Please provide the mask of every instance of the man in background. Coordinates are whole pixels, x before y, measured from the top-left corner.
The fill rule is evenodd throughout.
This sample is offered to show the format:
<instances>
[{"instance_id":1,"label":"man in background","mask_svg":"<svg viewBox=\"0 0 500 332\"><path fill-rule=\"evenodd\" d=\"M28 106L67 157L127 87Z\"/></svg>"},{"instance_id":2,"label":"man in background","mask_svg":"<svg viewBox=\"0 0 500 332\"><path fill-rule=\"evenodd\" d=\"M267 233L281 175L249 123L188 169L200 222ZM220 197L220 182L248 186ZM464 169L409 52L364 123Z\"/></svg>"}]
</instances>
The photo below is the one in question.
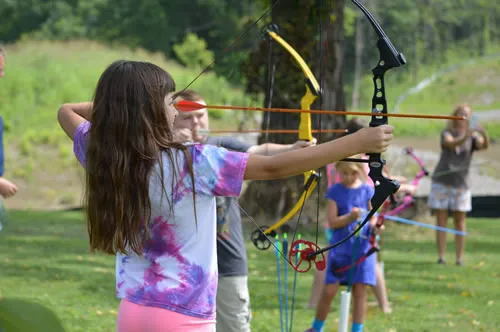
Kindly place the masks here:
<instances>
[{"instance_id":1,"label":"man in background","mask_svg":"<svg viewBox=\"0 0 500 332\"><path fill-rule=\"evenodd\" d=\"M216 331L221 332L250 332L250 322L251 318L250 301L248 287L248 276L247 259L243 235L240 212L237 202L237 198L231 197L217 197L217 247L219 280L216 301ZM303 148L315 144L315 142L298 141L294 144L287 145L268 143L260 145L252 145L230 136L220 137L208 136L209 122L207 108L189 112L179 112L174 123L176 140L182 142L210 144L225 148L230 150L255 154L272 155L299 148ZM182 100L190 101L205 105L205 101L196 91L186 90L171 95L175 102Z\"/></svg>"}]
</instances>

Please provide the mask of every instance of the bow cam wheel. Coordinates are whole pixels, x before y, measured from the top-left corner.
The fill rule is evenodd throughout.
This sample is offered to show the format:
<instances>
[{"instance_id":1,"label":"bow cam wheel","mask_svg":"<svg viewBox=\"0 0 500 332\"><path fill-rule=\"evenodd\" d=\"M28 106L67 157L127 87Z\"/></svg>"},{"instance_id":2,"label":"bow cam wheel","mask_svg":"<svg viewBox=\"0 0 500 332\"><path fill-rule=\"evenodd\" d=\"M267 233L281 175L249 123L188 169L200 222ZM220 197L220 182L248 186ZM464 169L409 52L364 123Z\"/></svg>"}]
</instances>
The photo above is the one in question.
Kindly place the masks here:
<instances>
[{"instance_id":1,"label":"bow cam wheel","mask_svg":"<svg viewBox=\"0 0 500 332\"><path fill-rule=\"evenodd\" d=\"M272 231L265 235L266 229L270 228L267 226L262 226L259 228L252 232L251 237L252 242L258 250L265 250L269 249L272 244L271 239L275 237L276 233Z\"/></svg>"}]
</instances>

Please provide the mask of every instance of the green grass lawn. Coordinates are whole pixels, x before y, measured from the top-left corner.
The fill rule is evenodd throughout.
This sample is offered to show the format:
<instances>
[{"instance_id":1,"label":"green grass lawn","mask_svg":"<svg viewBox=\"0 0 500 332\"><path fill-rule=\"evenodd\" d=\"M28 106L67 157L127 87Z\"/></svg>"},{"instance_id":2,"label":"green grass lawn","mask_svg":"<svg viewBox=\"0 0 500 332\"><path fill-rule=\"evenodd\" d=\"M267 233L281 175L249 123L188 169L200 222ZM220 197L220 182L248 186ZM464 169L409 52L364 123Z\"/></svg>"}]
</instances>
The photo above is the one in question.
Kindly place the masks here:
<instances>
[{"instance_id":1,"label":"green grass lawn","mask_svg":"<svg viewBox=\"0 0 500 332\"><path fill-rule=\"evenodd\" d=\"M384 315L374 307L370 307L365 325L367 331L493 331L500 330L500 260L498 239L500 235L500 220L484 219L468 219L469 235L467 242L467 254L464 267L456 267L453 263L442 267L435 263L436 258L433 231L392 224L389 220L385 234L383 255L390 298L394 311L391 315ZM54 311L67 331L114 331L118 302L114 295L114 257L88 253L85 227L81 212L36 212L10 211L8 222L0 233L0 320L2 316L1 311L14 299L28 300L42 305ZM279 331L279 310L275 256L272 250L264 252L256 250L249 242L248 247L251 297L253 314L253 331ZM305 309L312 282L313 272L297 275L296 304L294 322L294 331L303 331L312 322L314 311ZM332 313L328 318L326 331L336 331L338 301L337 297L332 306ZM454 261L452 244L447 257L449 262ZM17 314L28 318L34 316L19 309ZM291 284L294 275L290 272L289 279ZM48 331L39 323L40 331ZM25 331L39 331L33 328Z\"/></svg>"}]
</instances>

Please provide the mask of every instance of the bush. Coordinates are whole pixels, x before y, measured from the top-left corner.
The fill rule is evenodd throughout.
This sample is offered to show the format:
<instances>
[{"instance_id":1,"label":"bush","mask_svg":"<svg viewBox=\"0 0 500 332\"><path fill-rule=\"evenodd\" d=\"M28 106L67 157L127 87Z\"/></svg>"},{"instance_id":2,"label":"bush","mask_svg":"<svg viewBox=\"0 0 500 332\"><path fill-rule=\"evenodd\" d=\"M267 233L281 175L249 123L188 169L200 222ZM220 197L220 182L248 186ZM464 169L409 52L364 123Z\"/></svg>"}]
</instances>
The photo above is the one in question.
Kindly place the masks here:
<instances>
[{"instance_id":1,"label":"bush","mask_svg":"<svg viewBox=\"0 0 500 332\"><path fill-rule=\"evenodd\" d=\"M204 68L213 62L214 57L213 52L206 49L207 45L205 41L193 33L188 33L182 43L173 45L173 49L179 60L186 66L193 69Z\"/></svg>"}]
</instances>

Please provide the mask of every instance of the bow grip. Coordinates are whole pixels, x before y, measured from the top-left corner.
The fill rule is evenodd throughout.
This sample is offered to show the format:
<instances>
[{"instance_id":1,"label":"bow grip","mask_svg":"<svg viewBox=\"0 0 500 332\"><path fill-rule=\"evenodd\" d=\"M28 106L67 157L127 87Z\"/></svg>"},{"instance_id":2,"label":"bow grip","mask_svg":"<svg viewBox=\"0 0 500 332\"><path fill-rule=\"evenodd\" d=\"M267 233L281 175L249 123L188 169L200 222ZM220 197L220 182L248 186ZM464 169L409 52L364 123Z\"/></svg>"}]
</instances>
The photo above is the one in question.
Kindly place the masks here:
<instances>
[{"instance_id":1,"label":"bow grip","mask_svg":"<svg viewBox=\"0 0 500 332\"><path fill-rule=\"evenodd\" d=\"M375 192L371 200L372 205L372 209L377 209L383 204L386 199L399 190L400 186L399 181L386 178L383 174L383 168L385 164L385 160L380 158L380 154L369 154L369 165L370 171L368 175L372 180L374 184L375 188Z\"/></svg>"}]
</instances>

